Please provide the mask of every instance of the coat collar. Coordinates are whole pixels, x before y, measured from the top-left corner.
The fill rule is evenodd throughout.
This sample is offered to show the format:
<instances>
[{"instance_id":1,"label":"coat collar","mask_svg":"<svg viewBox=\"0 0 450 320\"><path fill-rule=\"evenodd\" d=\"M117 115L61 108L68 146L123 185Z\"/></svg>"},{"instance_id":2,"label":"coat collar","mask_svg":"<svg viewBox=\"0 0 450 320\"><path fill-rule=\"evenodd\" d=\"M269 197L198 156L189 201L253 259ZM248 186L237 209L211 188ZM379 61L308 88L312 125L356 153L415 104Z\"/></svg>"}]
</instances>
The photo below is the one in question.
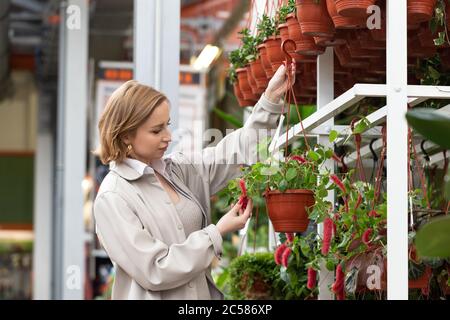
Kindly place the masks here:
<instances>
[{"instance_id":1,"label":"coat collar","mask_svg":"<svg viewBox=\"0 0 450 320\"><path fill-rule=\"evenodd\" d=\"M171 174L171 167L172 161L170 157L166 157L161 159L153 161L150 166L146 166L145 164L136 162L132 165L130 161L124 161L119 163L112 161L109 166L111 171L116 173L123 178L130 181L140 179L144 174L155 175L155 170L162 175Z\"/></svg>"}]
</instances>

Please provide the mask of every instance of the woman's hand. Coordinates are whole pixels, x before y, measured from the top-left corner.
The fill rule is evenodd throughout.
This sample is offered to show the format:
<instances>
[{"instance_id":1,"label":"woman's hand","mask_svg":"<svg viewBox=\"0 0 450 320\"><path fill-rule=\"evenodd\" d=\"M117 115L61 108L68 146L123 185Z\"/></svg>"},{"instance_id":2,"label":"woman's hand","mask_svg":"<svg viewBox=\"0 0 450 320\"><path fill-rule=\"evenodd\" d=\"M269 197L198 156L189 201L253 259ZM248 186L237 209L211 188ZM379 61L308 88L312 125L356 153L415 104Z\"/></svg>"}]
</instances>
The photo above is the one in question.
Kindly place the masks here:
<instances>
[{"instance_id":1,"label":"woman's hand","mask_svg":"<svg viewBox=\"0 0 450 320\"><path fill-rule=\"evenodd\" d=\"M286 67L283 65L281 65L276 72L269 82L268 86L264 94L266 98L270 101L274 103L279 103L283 95L289 87L289 81L288 77L286 73ZM291 70L290 82L291 87L295 81L295 77L296 69L294 61L291 65Z\"/></svg>"},{"instance_id":2,"label":"woman's hand","mask_svg":"<svg viewBox=\"0 0 450 320\"><path fill-rule=\"evenodd\" d=\"M244 228L247 221L251 216L253 206L251 198L249 200L245 211L242 210L242 204L236 203L232 208L232 209L221 218L216 225L219 230L220 234L223 236L228 233L236 231Z\"/></svg>"}]
</instances>

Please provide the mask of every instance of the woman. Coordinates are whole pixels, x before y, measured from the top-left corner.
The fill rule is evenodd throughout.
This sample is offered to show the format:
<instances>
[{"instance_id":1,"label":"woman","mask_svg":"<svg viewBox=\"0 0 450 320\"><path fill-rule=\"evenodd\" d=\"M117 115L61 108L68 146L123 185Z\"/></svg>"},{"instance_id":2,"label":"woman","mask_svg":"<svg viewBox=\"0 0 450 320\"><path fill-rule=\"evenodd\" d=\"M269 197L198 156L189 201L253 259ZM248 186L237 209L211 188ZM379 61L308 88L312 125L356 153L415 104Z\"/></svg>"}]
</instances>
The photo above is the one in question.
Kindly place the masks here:
<instances>
[{"instance_id":1,"label":"woman","mask_svg":"<svg viewBox=\"0 0 450 320\"><path fill-rule=\"evenodd\" d=\"M210 273L210 266L214 256L220 258L222 249L222 237L226 234L243 228L251 215L252 205L251 200L244 211L238 203L214 225L210 216L210 196L224 188L229 180L239 176L241 163L235 163L234 156L243 157L245 165L254 162L256 145L259 140L250 130L275 128L282 109L281 97L287 87L285 67L281 66L271 80L266 91L254 108L244 127L228 135L215 147L205 148L200 155L201 162L191 161L187 155L179 152L162 157L172 139L169 129L169 103L162 93L133 81L129 81L116 90L110 98L99 122L100 138L100 157L103 163L110 165L110 171L101 184L94 206L94 213L98 238L114 264L116 272L112 295L112 299L222 299L223 295L216 287ZM249 155L244 155L244 148L250 148Z\"/></svg>"}]
</instances>

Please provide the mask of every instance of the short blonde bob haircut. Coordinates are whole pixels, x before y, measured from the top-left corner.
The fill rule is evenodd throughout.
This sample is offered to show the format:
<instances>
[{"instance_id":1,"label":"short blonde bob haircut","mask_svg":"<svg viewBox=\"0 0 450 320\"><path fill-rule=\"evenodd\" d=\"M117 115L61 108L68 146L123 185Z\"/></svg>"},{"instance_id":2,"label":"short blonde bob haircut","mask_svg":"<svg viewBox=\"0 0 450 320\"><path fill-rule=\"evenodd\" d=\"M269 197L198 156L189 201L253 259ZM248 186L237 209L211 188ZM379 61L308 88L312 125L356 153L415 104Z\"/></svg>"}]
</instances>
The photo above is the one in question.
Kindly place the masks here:
<instances>
[{"instance_id":1,"label":"short blonde bob haircut","mask_svg":"<svg viewBox=\"0 0 450 320\"><path fill-rule=\"evenodd\" d=\"M100 136L100 147L96 152L103 164L107 164L113 161L118 162L122 162L127 155L127 146L123 140L126 135L134 136L139 126L144 123L153 112L157 106L168 100L166 96L158 91L148 86L141 84L134 80L130 80L119 87L109 98L98 124Z\"/></svg>"}]
</instances>

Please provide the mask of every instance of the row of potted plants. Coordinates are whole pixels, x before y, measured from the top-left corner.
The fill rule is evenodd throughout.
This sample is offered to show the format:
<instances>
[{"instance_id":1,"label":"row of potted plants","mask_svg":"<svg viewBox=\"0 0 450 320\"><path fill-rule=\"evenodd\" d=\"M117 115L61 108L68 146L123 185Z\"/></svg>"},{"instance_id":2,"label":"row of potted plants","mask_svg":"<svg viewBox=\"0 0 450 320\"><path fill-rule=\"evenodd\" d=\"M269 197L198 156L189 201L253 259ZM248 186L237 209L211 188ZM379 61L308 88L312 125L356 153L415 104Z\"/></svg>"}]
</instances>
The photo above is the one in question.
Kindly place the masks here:
<instances>
[{"instance_id":1,"label":"row of potted plants","mask_svg":"<svg viewBox=\"0 0 450 320\"><path fill-rule=\"evenodd\" d=\"M229 77L240 106L249 106L254 105L267 86L269 80L277 69L287 58L286 53L299 64L297 71L299 80L294 84L294 93L297 101L301 103L309 103L316 98L316 82L315 67L318 55L322 54L327 46L333 46L336 58L335 67L335 83L338 95L347 90L356 83L384 83L386 71L386 42L385 1L369 0L365 1L305 0L290 0L279 8L273 19L264 13L257 26L255 35L247 28L240 32L242 43L240 48L230 53L230 65ZM409 27L408 40L409 45L408 64L413 75L418 65L418 59L429 59L440 53L443 63L450 65L450 58L445 20L450 21L450 3L445 0L434 0L432 1L408 1L408 16L411 23ZM379 4L383 10L381 29L369 30L366 25L367 16L366 9L373 4ZM290 38L295 44L284 52L281 44ZM415 81L412 75L411 82Z\"/></svg>"}]
</instances>

